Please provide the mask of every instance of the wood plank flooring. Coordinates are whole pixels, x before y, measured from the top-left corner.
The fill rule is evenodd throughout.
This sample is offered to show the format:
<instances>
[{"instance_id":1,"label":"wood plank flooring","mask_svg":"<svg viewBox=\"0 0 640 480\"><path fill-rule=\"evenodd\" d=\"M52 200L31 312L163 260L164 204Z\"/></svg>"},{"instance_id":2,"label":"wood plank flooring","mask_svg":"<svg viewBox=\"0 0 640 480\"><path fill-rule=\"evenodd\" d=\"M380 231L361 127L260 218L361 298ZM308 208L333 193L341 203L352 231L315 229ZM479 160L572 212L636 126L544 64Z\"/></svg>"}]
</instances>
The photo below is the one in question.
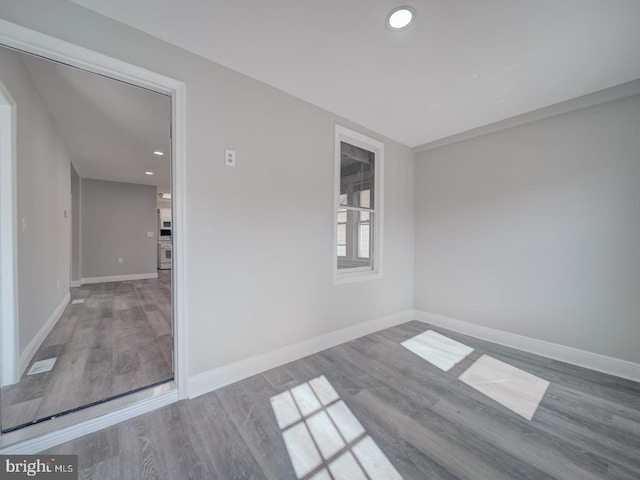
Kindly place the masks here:
<instances>
[{"instance_id":1,"label":"wood plank flooring","mask_svg":"<svg viewBox=\"0 0 640 480\"><path fill-rule=\"evenodd\" d=\"M3 431L69 411L172 379L171 292L171 270L160 270L158 279L90 284L71 289L71 300L84 299L84 304L69 304L61 317L34 356L31 362L54 357L58 357L52 371L33 375L26 375L28 368L18 384L2 388L0 410Z\"/></svg>"},{"instance_id":2,"label":"wood plank flooring","mask_svg":"<svg viewBox=\"0 0 640 480\"><path fill-rule=\"evenodd\" d=\"M367 336L260 374L197 398L183 401L51 449L48 454L79 454L80 479L259 479L288 480L296 477L270 403L270 397L324 374L367 432L404 479L444 479L505 480L546 479L586 480L640 478L640 384L486 342L414 321ZM552 382L531 422L526 420L460 381L457 377L483 353ZM475 349L471 354L446 373L399 345L400 343L430 328Z\"/></svg>"}]
</instances>

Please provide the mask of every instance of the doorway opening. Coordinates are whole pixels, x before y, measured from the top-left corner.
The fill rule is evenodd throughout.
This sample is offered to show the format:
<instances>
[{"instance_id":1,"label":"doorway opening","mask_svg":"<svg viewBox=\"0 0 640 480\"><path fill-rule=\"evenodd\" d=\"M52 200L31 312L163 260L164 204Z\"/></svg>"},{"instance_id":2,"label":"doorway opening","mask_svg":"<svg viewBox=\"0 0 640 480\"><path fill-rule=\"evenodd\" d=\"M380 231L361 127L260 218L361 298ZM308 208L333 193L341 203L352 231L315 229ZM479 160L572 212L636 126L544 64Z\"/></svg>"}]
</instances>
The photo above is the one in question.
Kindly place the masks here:
<instances>
[{"instance_id":1,"label":"doorway opening","mask_svg":"<svg viewBox=\"0 0 640 480\"><path fill-rule=\"evenodd\" d=\"M73 435L69 429L86 432L97 415L102 415L100 422L102 426L125 415L133 415L186 397L186 366L184 360L184 335L182 294L185 265L179 260L183 257L184 225L180 214L183 210L184 154L183 132L181 128L184 116L184 87L183 83L95 53L14 25L2 22L7 28L1 36L0 41L16 54L41 56L38 61L62 61L65 68L113 82L125 83L132 89L167 98L167 123L164 133L168 138L164 151L168 166L169 187L160 192L172 196L170 207L172 228L169 270L165 259L163 268L158 269L159 261L160 219L158 205L159 186L153 186L153 225L143 225L145 237L152 244L151 255L155 271L150 275L107 271L104 275L90 273L91 262L101 255L85 251L80 254L82 260L92 258L87 262L82 262L79 278L72 278L73 265L72 258L66 257L68 277L55 280L57 289L69 289L69 297L66 302L64 297L52 314L45 322L51 324L51 328L39 329L37 333L42 337L27 362L20 358L25 349L20 340L18 307L20 303L19 256L16 251L23 233L34 233L35 224L26 219L24 231L20 228L17 201L10 202L12 208L8 208L6 197L15 199L18 188L15 154L10 163L2 156L2 192L0 208L3 239L0 250L0 263L2 275L2 344L4 358L5 347L12 339L14 343L14 362L2 360L1 371L3 385L9 386L17 380L53 372L57 366L63 365L61 351L73 351L77 348L57 343L49 337L80 330L89 331L88 323L106 315L110 322L97 322L98 332L113 327L116 317L123 322L135 311L142 311L151 322L150 329L163 336L163 347L157 351L168 368L140 384L131 381L136 377L135 366L149 363L133 354L149 353L145 346L110 352L110 359L102 339L92 346L102 350L102 361L107 357L120 379L112 381L128 387L119 392L114 391L103 394L100 399L67 408L60 403L58 407L59 412L30 419L12 426L17 427L31 424L116 398L121 400L106 403L99 411L90 408L81 416L68 415L66 424L52 419L50 431L59 431L62 425ZM125 190L131 186L149 185L141 182L110 178L99 178L92 174L83 173L80 167L79 181L80 201L93 201L95 206L105 206L100 201L101 187L121 187ZM91 320L84 321L56 330L68 310L79 310L83 308L92 310ZM94 384L101 381L103 371L98 358L86 359L84 370L89 372ZM41 400L25 392L13 396L24 413L26 407L33 408ZM89 218L82 204L74 213L72 206L72 195L69 187L68 207L61 210L63 217L70 219L75 212L81 219ZM3 125L8 112L15 116L15 108L7 108L9 103L3 95L0 99L0 111ZM16 432L8 435L3 421L0 447L13 444ZM115 258L114 265L132 264L137 258L135 253ZM89 236L90 227L85 225L80 243L80 250ZM109 226L103 221L98 236L108 237ZM59 381L56 391L63 387L73 392L72 383ZM123 306L124 300L137 300L138 304L130 308ZM172 379L169 388L149 388ZM109 292L116 294L111 301L111 307L104 307ZM122 346L127 336L123 331L115 345ZM39 358L41 347L50 349L46 358ZM162 324L160 317L167 317L166 312L174 321ZM149 395L129 395L139 390L150 391ZM14 242L5 242L6 232L10 232ZM47 432L46 426L36 429L39 435ZM34 435L21 434L17 442ZM72 369L67 368L61 370L74 377ZM5 301L13 293L14 303ZM11 263L15 265L13 274L9 274ZM127 404L125 397L131 397L133 404ZM53 110L56 106L47 103L46 108ZM12 183L11 188L5 188L9 178ZM135 336L135 326L127 331ZM3 133L2 149L6 151ZM78 361L72 361L66 365L76 365ZM50 114L55 121L59 121L55 114ZM83 356L76 351L76 360ZM33 300L38 299L33 295L26 295ZM4 414L5 408L0 408L0 414ZM69 224L66 231L73 232ZM69 181L73 176L67 171ZM85 348L87 342L80 342ZM67 251L73 252L71 245ZM73 160L69 163L75 168Z\"/></svg>"}]
</instances>

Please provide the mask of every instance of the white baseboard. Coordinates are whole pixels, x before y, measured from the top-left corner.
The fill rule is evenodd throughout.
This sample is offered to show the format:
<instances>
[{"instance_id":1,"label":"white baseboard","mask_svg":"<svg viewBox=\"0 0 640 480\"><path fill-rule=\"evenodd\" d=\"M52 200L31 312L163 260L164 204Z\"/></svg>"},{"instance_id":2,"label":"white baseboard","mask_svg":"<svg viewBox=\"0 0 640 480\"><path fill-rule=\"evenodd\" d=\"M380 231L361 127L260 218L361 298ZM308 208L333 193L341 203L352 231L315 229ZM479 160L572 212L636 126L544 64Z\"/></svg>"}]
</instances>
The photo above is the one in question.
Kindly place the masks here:
<instances>
[{"instance_id":1,"label":"white baseboard","mask_svg":"<svg viewBox=\"0 0 640 480\"><path fill-rule=\"evenodd\" d=\"M18 379L21 378L28 365L42 343L58 321L70 300L70 293L67 292L60 304L59 304L45 323L31 340L23 352L21 352L19 362L19 372Z\"/></svg>"},{"instance_id":2,"label":"white baseboard","mask_svg":"<svg viewBox=\"0 0 640 480\"><path fill-rule=\"evenodd\" d=\"M415 319L433 325L509 347L557 360L574 365L628 379L640 383L640 364L545 341L524 336L431 313L415 310Z\"/></svg>"},{"instance_id":3,"label":"white baseboard","mask_svg":"<svg viewBox=\"0 0 640 480\"><path fill-rule=\"evenodd\" d=\"M326 334L228 365L207 371L190 377L188 381L189 398L193 398L276 367L346 342L408 321L413 319L413 310L409 310L372 320Z\"/></svg>"},{"instance_id":4,"label":"white baseboard","mask_svg":"<svg viewBox=\"0 0 640 480\"><path fill-rule=\"evenodd\" d=\"M158 278L157 271L153 273L136 274L120 275L97 277L92 277L82 278L80 281L80 285L98 283L112 282L119 281L127 281L147 279L154 279Z\"/></svg>"},{"instance_id":5,"label":"white baseboard","mask_svg":"<svg viewBox=\"0 0 640 480\"><path fill-rule=\"evenodd\" d=\"M71 280L70 282L70 286L71 288L76 287L78 287L82 285L82 281L80 280Z\"/></svg>"}]
</instances>

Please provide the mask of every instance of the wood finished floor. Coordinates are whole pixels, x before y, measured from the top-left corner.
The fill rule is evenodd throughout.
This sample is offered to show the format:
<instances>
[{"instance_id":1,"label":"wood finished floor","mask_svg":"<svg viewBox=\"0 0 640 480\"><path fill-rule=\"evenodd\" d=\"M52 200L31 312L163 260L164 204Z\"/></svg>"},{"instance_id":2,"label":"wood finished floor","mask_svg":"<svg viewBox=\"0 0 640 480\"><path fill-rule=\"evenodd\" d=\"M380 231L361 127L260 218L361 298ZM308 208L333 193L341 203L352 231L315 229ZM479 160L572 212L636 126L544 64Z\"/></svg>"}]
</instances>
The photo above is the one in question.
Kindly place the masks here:
<instances>
[{"instance_id":1,"label":"wood finished floor","mask_svg":"<svg viewBox=\"0 0 640 480\"><path fill-rule=\"evenodd\" d=\"M277 368L191 400L182 401L49 450L53 454L79 454L80 479L296 479L270 403L270 397L323 374L404 479L458 479L491 480L561 479L573 480L640 479L640 384L503 347L412 321L333 348ZM532 421L528 421L461 382L457 377L484 353L552 382ZM438 369L399 345L403 341L430 328L476 349L448 373Z\"/></svg>"},{"instance_id":2,"label":"wood finished floor","mask_svg":"<svg viewBox=\"0 0 640 480\"><path fill-rule=\"evenodd\" d=\"M61 317L36 353L20 382L14 385L2 388L0 409L3 431L21 425L97 402L172 379L171 294L171 270L160 270L158 279L90 284L71 289L71 300L86 299L84 304L69 304ZM53 371L26 376L33 362L57 356Z\"/></svg>"}]
</instances>

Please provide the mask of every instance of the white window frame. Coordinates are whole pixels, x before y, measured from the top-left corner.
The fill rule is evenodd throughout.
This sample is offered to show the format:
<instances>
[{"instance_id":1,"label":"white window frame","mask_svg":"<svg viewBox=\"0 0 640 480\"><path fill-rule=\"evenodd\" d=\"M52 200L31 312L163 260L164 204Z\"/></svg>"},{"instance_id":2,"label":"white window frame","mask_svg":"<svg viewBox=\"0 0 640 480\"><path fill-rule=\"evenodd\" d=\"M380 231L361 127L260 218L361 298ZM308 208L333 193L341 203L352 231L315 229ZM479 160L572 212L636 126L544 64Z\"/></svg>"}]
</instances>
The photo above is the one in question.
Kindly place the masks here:
<instances>
[{"instance_id":1,"label":"white window frame","mask_svg":"<svg viewBox=\"0 0 640 480\"><path fill-rule=\"evenodd\" d=\"M383 208L384 204L383 197L384 145L383 143L367 136L349 129L340 125L335 125L334 205L333 218L333 281L334 285L364 281L382 278L383 254ZM337 240L337 218L339 209L341 154L341 141L375 153L374 170L374 187L373 232L372 236L373 244L371 255L372 267L360 267L345 269L338 269Z\"/></svg>"}]
</instances>

